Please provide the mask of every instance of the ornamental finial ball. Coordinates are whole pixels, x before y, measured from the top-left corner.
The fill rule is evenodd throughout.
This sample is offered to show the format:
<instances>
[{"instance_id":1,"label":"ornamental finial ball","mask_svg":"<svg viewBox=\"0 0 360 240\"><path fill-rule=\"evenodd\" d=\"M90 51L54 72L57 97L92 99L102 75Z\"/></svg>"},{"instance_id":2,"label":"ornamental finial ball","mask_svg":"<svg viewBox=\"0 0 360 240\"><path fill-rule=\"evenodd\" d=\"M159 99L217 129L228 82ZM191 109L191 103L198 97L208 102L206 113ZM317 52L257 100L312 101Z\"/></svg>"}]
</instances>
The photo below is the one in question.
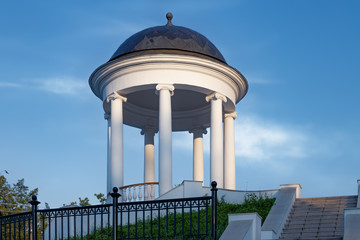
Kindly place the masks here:
<instances>
[{"instance_id":1,"label":"ornamental finial ball","mask_svg":"<svg viewBox=\"0 0 360 240\"><path fill-rule=\"evenodd\" d=\"M37 196L36 195L32 195L32 199L33 201L37 201Z\"/></svg>"},{"instance_id":2,"label":"ornamental finial ball","mask_svg":"<svg viewBox=\"0 0 360 240\"><path fill-rule=\"evenodd\" d=\"M118 188L116 187L114 187L113 190L114 193L117 193L118 192Z\"/></svg>"},{"instance_id":3,"label":"ornamental finial ball","mask_svg":"<svg viewBox=\"0 0 360 240\"><path fill-rule=\"evenodd\" d=\"M166 15L166 17L168 21L167 26L172 26L172 21L171 23L173 16L174 15L170 12L169 11Z\"/></svg>"},{"instance_id":4,"label":"ornamental finial ball","mask_svg":"<svg viewBox=\"0 0 360 240\"><path fill-rule=\"evenodd\" d=\"M216 181L212 181L211 185L214 189L215 187L216 189L217 183Z\"/></svg>"}]
</instances>

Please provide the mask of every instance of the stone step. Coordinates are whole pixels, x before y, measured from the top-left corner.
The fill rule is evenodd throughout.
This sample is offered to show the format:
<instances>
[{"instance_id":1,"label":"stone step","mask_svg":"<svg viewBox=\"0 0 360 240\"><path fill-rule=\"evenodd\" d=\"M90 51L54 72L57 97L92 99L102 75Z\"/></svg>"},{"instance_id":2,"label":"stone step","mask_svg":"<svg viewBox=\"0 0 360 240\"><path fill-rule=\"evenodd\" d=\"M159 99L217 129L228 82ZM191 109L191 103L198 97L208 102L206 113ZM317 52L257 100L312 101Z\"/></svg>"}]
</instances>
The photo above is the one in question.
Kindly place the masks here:
<instances>
[{"instance_id":1,"label":"stone step","mask_svg":"<svg viewBox=\"0 0 360 240\"><path fill-rule=\"evenodd\" d=\"M316 240L314 239L333 240L342 239L344 231L344 208L356 207L357 201L357 196L346 196L342 197L314 198L297 199L293 207L285 224L279 239L289 240L296 239L301 239Z\"/></svg>"},{"instance_id":2,"label":"stone step","mask_svg":"<svg viewBox=\"0 0 360 240\"><path fill-rule=\"evenodd\" d=\"M294 228L299 229L310 228L308 227L317 228L330 228L328 227L337 228L343 227L342 224L337 223L337 222L319 223L311 223L306 222L306 223L299 224L297 223L287 224L283 225L288 229L294 229Z\"/></svg>"}]
</instances>

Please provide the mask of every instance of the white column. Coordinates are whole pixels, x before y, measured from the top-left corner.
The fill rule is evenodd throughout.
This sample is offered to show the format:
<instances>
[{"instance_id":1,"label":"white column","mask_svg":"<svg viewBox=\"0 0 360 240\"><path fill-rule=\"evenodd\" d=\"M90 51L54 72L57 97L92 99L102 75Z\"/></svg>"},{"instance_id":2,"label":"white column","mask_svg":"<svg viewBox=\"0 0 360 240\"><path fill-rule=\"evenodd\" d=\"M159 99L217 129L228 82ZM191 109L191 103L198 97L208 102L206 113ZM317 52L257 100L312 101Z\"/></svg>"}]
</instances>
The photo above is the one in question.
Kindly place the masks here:
<instances>
[{"instance_id":1,"label":"white column","mask_svg":"<svg viewBox=\"0 0 360 240\"><path fill-rule=\"evenodd\" d=\"M123 168L123 102L126 102L127 98L120 96L116 91L107 97L107 101L111 103L111 121L110 144L110 183L111 189L114 187L119 187L123 186L124 179Z\"/></svg>"},{"instance_id":2,"label":"white column","mask_svg":"<svg viewBox=\"0 0 360 240\"><path fill-rule=\"evenodd\" d=\"M112 191L111 184L111 156L110 158L111 150L111 116L109 113L105 113L104 116L105 120L107 120L107 192L106 196L109 202L112 198L109 193L113 192Z\"/></svg>"},{"instance_id":3,"label":"white column","mask_svg":"<svg viewBox=\"0 0 360 240\"><path fill-rule=\"evenodd\" d=\"M237 116L236 112L231 112L233 113L225 114L224 117L224 188L227 189L235 190L236 189L236 185L235 162L235 139L234 120Z\"/></svg>"},{"instance_id":4,"label":"white column","mask_svg":"<svg viewBox=\"0 0 360 240\"><path fill-rule=\"evenodd\" d=\"M199 181L204 182L204 167L203 146L203 134L207 133L206 129L205 129L201 127L197 127L190 130L189 133L193 133L193 180L195 181Z\"/></svg>"},{"instance_id":5,"label":"white column","mask_svg":"<svg viewBox=\"0 0 360 240\"><path fill-rule=\"evenodd\" d=\"M206 101L211 102L211 115L210 146L210 182L216 181L218 188L223 188L223 131L222 122L223 112L222 103L227 101L226 97L218 93L214 93L206 97Z\"/></svg>"},{"instance_id":6,"label":"white column","mask_svg":"<svg viewBox=\"0 0 360 240\"><path fill-rule=\"evenodd\" d=\"M172 94L173 96L174 86L172 85L166 85L160 84L156 86L159 96L159 197L163 194L172 189L172 122L171 99Z\"/></svg>"},{"instance_id":7,"label":"white column","mask_svg":"<svg viewBox=\"0 0 360 240\"><path fill-rule=\"evenodd\" d=\"M141 134L144 135L144 183L151 182L155 182L155 167L154 146L154 136L156 131L154 127L148 126L146 126L142 129ZM144 190L144 199L146 200L150 199L149 196L150 198L151 185L145 185Z\"/></svg>"}]
</instances>

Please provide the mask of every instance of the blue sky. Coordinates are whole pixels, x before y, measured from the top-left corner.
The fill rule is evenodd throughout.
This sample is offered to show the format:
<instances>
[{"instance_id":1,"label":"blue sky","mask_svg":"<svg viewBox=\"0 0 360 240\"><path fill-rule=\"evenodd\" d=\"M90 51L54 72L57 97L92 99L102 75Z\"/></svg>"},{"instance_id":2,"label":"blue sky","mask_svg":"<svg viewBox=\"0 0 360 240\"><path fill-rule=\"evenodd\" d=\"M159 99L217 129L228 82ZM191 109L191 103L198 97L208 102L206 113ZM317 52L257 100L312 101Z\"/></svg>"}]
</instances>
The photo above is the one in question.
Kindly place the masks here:
<instances>
[{"instance_id":1,"label":"blue sky","mask_svg":"<svg viewBox=\"0 0 360 240\"><path fill-rule=\"evenodd\" d=\"M360 54L360 3L356 1L290 1L286 0L268 1L151 1L39 1L0 1L0 171L9 170L8 180L13 183L22 177L31 188L39 187L39 200L43 203L48 202L52 208L87 196L95 204L94 193L105 192L106 184L106 123L103 117L102 103L92 93L88 85L88 78L95 68L107 61L123 41L144 28L166 24L165 14L170 10L174 15L173 24L188 27L203 34L217 46L229 64L242 72L249 82L249 93L237 106L238 117L236 121L236 168L238 189L259 190L279 188L280 184L301 183L303 197L346 195L356 194L360 165L360 110L359 106L360 70L359 58ZM138 129L125 127L125 184L143 182L143 137ZM187 133L173 133L173 184L180 184L183 179L192 179L192 136ZM209 184L209 133L204 138L205 158L205 183Z\"/></svg>"}]
</instances>

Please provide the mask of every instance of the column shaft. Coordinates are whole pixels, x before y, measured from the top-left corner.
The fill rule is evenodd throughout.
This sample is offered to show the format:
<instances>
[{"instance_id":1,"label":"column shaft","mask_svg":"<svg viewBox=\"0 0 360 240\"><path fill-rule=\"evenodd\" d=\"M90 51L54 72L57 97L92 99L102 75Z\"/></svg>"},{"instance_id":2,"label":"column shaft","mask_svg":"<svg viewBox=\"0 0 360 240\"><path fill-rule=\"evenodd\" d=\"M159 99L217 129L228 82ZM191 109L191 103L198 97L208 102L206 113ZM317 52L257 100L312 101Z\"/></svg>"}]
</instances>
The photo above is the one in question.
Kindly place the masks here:
<instances>
[{"instance_id":1,"label":"column shaft","mask_svg":"<svg viewBox=\"0 0 360 240\"><path fill-rule=\"evenodd\" d=\"M216 180L218 188L223 188L223 141L222 118L222 103L221 99L211 100L211 125L210 146L211 150L210 155L210 162L211 160L210 166L211 170L210 175L211 182Z\"/></svg>"},{"instance_id":2,"label":"column shaft","mask_svg":"<svg viewBox=\"0 0 360 240\"><path fill-rule=\"evenodd\" d=\"M206 98L207 101L210 101L211 105L211 117L210 122L211 126L210 141L210 182L216 181L218 188L223 188L223 138L222 115L223 117L222 101L226 102L226 97L218 93L214 93Z\"/></svg>"},{"instance_id":3,"label":"column shaft","mask_svg":"<svg viewBox=\"0 0 360 240\"><path fill-rule=\"evenodd\" d=\"M123 186L124 181L123 156L123 101L126 101L126 99L115 93L112 94L114 95L110 97L111 105L111 120L110 153L111 160L110 163L110 174L111 188L115 187L119 187Z\"/></svg>"},{"instance_id":4,"label":"column shaft","mask_svg":"<svg viewBox=\"0 0 360 240\"><path fill-rule=\"evenodd\" d=\"M160 196L168 191L172 189L172 123L171 100L171 95L170 91L173 91L174 87L170 85L157 85L156 89L159 91L159 194Z\"/></svg>"},{"instance_id":5,"label":"column shaft","mask_svg":"<svg viewBox=\"0 0 360 240\"><path fill-rule=\"evenodd\" d=\"M193 152L193 180L196 181L204 181L204 169L203 150L203 137L193 138L193 143L194 147Z\"/></svg>"},{"instance_id":6,"label":"column shaft","mask_svg":"<svg viewBox=\"0 0 360 240\"><path fill-rule=\"evenodd\" d=\"M142 131L141 134L145 135L144 136L144 183L149 182L155 182L155 167L154 146L154 138L155 130L151 127L145 127ZM144 200L150 200L151 198L152 185L145 185L144 188Z\"/></svg>"},{"instance_id":7,"label":"column shaft","mask_svg":"<svg viewBox=\"0 0 360 240\"><path fill-rule=\"evenodd\" d=\"M144 182L155 182L155 168L154 149L154 132L146 131L144 133Z\"/></svg>"},{"instance_id":8,"label":"column shaft","mask_svg":"<svg viewBox=\"0 0 360 240\"><path fill-rule=\"evenodd\" d=\"M203 136L204 132L206 135L206 130L200 127L197 127L193 129L188 132L193 133L193 180L196 181L204 181L204 167L203 146Z\"/></svg>"},{"instance_id":9,"label":"column shaft","mask_svg":"<svg viewBox=\"0 0 360 240\"><path fill-rule=\"evenodd\" d=\"M231 114L225 114L224 123L224 178L224 188L227 189L235 190L236 189L236 185L235 162L235 141L234 122L235 117L236 119L236 114L235 112Z\"/></svg>"},{"instance_id":10,"label":"column shaft","mask_svg":"<svg viewBox=\"0 0 360 240\"><path fill-rule=\"evenodd\" d=\"M112 199L109 193L113 192L112 191L111 182L111 123L110 114L105 114L105 118L107 121L107 192L106 197L107 195L108 200Z\"/></svg>"}]
</instances>

